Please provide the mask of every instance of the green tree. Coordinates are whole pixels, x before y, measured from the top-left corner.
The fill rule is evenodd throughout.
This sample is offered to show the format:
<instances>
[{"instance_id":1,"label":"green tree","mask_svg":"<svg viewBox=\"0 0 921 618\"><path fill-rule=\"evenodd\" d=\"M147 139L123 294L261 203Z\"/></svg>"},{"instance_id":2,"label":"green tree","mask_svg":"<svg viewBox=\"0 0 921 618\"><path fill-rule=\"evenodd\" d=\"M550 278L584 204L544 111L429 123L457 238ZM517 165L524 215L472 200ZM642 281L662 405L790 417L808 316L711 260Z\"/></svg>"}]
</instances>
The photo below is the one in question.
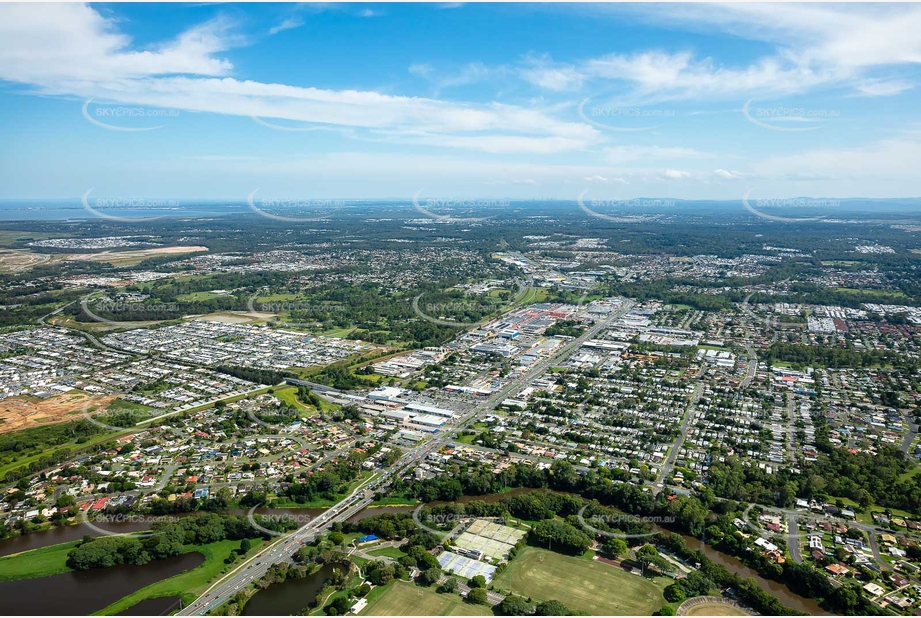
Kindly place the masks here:
<instances>
[{"instance_id":1,"label":"green tree","mask_svg":"<svg viewBox=\"0 0 921 618\"><path fill-rule=\"evenodd\" d=\"M473 604L478 604L483 605L487 604L487 591L483 588L473 588L467 593L466 598L466 602Z\"/></svg>"}]
</instances>

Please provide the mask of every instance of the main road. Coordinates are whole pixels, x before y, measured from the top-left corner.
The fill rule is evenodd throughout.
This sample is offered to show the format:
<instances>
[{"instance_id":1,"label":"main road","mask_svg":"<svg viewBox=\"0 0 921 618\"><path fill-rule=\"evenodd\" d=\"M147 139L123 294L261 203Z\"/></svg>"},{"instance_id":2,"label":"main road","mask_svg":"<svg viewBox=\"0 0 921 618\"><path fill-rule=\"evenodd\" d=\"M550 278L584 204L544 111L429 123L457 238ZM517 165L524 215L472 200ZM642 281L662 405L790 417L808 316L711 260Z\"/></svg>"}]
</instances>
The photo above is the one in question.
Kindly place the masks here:
<instances>
[{"instance_id":1,"label":"main road","mask_svg":"<svg viewBox=\"0 0 921 618\"><path fill-rule=\"evenodd\" d=\"M596 336L614 320L624 316L633 306L633 302L625 301L618 310L589 328L583 334L561 346L554 354L535 364L460 418L453 429L411 449L382 474L376 475L358 487L344 499L315 519L293 532L279 538L257 555L245 561L232 571L216 582L201 596L180 611L178 615L201 615L231 599L235 594L263 576L273 565L288 561L300 546L312 540L336 522L343 522L372 503L374 494L389 487L392 478L400 476L425 457L451 441L454 434L463 429L482 414L492 410L507 398L526 387L531 381L578 348L586 341Z\"/></svg>"}]
</instances>

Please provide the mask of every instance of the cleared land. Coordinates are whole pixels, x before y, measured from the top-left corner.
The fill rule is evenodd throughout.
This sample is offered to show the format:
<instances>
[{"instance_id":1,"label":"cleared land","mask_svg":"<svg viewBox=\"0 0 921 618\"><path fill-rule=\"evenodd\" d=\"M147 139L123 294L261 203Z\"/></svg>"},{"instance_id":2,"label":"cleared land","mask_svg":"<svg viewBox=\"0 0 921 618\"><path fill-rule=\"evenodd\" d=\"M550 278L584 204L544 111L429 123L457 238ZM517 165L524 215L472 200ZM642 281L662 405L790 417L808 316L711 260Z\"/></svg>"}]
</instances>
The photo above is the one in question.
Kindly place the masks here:
<instances>
[{"instance_id":1,"label":"cleared land","mask_svg":"<svg viewBox=\"0 0 921 618\"><path fill-rule=\"evenodd\" d=\"M198 252L207 252L209 248L202 246L177 246L175 247L162 247L124 251L105 251L93 253L77 254L70 255L67 259L71 261L81 261L104 262L119 266L128 266L137 264L149 258L165 255L169 255Z\"/></svg>"},{"instance_id":2,"label":"cleared land","mask_svg":"<svg viewBox=\"0 0 921 618\"><path fill-rule=\"evenodd\" d=\"M204 315L186 316L195 320L212 321L231 324L245 324L270 319L274 314L256 312L234 311L223 311Z\"/></svg>"},{"instance_id":3,"label":"cleared land","mask_svg":"<svg viewBox=\"0 0 921 618\"><path fill-rule=\"evenodd\" d=\"M0 252L0 273L12 273L21 272L50 261L53 257L45 254L34 253L29 251L4 250Z\"/></svg>"},{"instance_id":4,"label":"cleared land","mask_svg":"<svg viewBox=\"0 0 921 618\"><path fill-rule=\"evenodd\" d=\"M557 600L575 610L587 612L592 615L651 615L665 604L661 587L649 580L597 561L565 556L545 550L529 547L513 560L507 569L496 577L494 584L497 589L511 590L517 594L542 601Z\"/></svg>"},{"instance_id":5,"label":"cleared land","mask_svg":"<svg viewBox=\"0 0 921 618\"><path fill-rule=\"evenodd\" d=\"M476 615L492 615L491 610L485 606L468 604L457 594L443 594L402 581L394 581L383 589L379 596L372 598L360 615L367 616L403 616L408 615L415 616L434 615L453 616Z\"/></svg>"},{"instance_id":6,"label":"cleared land","mask_svg":"<svg viewBox=\"0 0 921 618\"><path fill-rule=\"evenodd\" d=\"M0 433L6 433L38 426L64 422L70 420L75 420L74 416L80 414L84 407L92 411L105 409L117 397L113 396L90 396L82 392L73 392L44 399L29 396L10 398L0 402Z\"/></svg>"}]
</instances>

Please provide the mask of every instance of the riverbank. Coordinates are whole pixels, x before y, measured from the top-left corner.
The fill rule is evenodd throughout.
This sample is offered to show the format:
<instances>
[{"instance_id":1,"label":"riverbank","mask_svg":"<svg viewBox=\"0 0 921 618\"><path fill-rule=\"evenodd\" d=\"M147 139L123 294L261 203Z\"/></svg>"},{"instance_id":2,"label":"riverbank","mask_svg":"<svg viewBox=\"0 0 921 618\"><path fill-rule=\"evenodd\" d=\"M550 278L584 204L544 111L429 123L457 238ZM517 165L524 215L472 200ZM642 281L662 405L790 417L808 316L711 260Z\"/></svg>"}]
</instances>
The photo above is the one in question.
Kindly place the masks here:
<instances>
[{"instance_id":1,"label":"riverbank","mask_svg":"<svg viewBox=\"0 0 921 618\"><path fill-rule=\"evenodd\" d=\"M202 554L205 558L203 563L195 568L147 586L122 598L94 614L95 615L111 615L118 614L145 600L162 597L179 597L185 605L199 596L217 576L225 573L242 561L262 551L264 544L262 538L254 538L249 552L242 558L234 552L240 548L241 540L226 540L199 546L189 546L191 550ZM235 560L228 565L224 561L231 556L236 556Z\"/></svg>"},{"instance_id":2,"label":"riverbank","mask_svg":"<svg viewBox=\"0 0 921 618\"><path fill-rule=\"evenodd\" d=\"M201 594L214 578L244 560L237 553L242 542L238 540L224 540L204 545L186 545L181 555L200 554L204 560L195 567L148 585L121 598L95 613L102 615L118 614L145 600L163 597L176 597L187 603ZM93 585L104 585L103 579L110 569L92 569L85 571L75 571L67 566L68 553L81 542L72 541L7 556L0 558L0 582L35 580L68 573L81 574L91 574L95 576ZM252 539L252 547L245 557L248 558L262 550L264 541L259 537ZM229 565L225 561L231 557L235 558ZM147 564L154 565L159 561L154 561Z\"/></svg>"},{"instance_id":3,"label":"riverbank","mask_svg":"<svg viewBox=\"0 0 921 618\"><path fill-rule=\"evenodd\" d=\"M8 556L0 557L0 581L12 581L45 577L65 573L72 570L66 565L68 553L78 545L80 541L69 542L14 554Z\"/></svg>"}]
</instances>

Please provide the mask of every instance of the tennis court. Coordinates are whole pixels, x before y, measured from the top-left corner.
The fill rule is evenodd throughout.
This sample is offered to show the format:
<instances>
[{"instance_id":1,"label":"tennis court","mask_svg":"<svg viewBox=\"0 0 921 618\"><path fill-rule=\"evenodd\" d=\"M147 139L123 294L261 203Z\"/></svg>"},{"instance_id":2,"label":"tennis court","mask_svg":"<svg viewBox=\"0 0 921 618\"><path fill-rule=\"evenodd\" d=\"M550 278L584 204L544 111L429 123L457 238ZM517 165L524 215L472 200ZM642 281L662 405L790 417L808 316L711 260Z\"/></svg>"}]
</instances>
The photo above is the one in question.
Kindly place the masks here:
<instances>
[{"instance_id":1,"label":"tennis court","mask_svg":"<svg viewBox=\"0 0 921 618\"><path fill-rule=\"evenodd\" d=\"M492 580L496 570L492 565L456 554L452 552L446 551L438 556L439 563L443 570L460 576L465 579L469 579L477 575L482 575L488 582Z\"/></svg>"},{"instance_id":2,"label":"tennis court","mask_svg":"<svg viewBox=\"0 0 921 618\"><path fill-rule=\"evenodd\" d=\"M491 559L500 560L507 558L509 551L525 535L524 531L501 525L486 520L478 519L471 524L455 541L456 546L466 549L481 551L483 556Z\"/></svg>"}]
</instances>

